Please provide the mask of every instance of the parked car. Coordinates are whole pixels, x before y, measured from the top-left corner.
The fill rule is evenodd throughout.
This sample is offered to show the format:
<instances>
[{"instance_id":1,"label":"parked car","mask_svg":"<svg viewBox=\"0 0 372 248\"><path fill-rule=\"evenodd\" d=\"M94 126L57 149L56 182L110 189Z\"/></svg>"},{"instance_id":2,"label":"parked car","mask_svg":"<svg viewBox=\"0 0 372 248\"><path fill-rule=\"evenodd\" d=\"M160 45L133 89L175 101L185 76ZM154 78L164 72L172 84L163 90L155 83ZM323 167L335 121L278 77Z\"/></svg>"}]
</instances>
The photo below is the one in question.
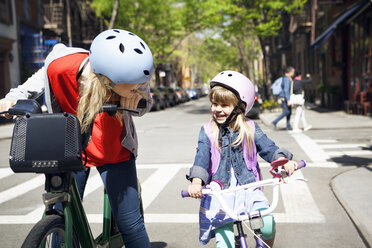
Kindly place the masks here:
<instances>
[{"instance_id":1,"label":"parked car","mask_svg":"<svg viewBox=\"0 0 372 248\"><path fill-rule=\"evenodd\" d=\"M190 99L198 99L199 97L197 93L196 89L188 89L187 92L189 96Z\"/></svg>"},{"instance_id":2,"label":"parked car","mask_svg":"<svg viewBox=\"0 0 372 248\"><path fill-rule=\"evenodd\" d=\"M181 102L176 90L174 88L170 87L166 87L166 88L168 91L170 95L170 97L174 104L171 106L174 106L180 103Z\"/></svg>"},{"instance_id":3,"label":"parked car","mask_svg":"<svg viewBox=\"0 0 372 248\"><path fill-rule=\"evenodd\" d=\"M150 87L150 92L152 96L153 100L153 105L151 110L154 111L158 111L162 109L166 108L166 100L164 95L159 89Z\"/></svg>"},{"instance_id":4,"label":"parked car","mask_svg":"<svg viewBox=\"0 0 372 248\"><path fill-rule=\"evenodd\" d=\"M190 99L185 89L181 88L177 88L175 89L180 102L181 103L183 103L189 101Z\"/></svg>"},{"instance_id":5,"label":"parked car","mask_svg":"<svg viewBox=\"0 0 372 248\"><path fill-rule=\"evenodd\" d=\"M174 106L177 104L178 104L178 97L176 93L173 88L160 86L157 88L163 93L166 100L167 106L167 107Z\"/></svg>"},{"instance_id":6,"label":"parked car","mask_svg":"<svg viewBox=\"0 0 372 248\"><path fill-rule=\"evenodd\" d=\"M246 115L247 118L254 119L259 119L260 107L259 100L258 102L258 98L256 95L254 103L251 109Z\"/></svg>"}]
</instances>

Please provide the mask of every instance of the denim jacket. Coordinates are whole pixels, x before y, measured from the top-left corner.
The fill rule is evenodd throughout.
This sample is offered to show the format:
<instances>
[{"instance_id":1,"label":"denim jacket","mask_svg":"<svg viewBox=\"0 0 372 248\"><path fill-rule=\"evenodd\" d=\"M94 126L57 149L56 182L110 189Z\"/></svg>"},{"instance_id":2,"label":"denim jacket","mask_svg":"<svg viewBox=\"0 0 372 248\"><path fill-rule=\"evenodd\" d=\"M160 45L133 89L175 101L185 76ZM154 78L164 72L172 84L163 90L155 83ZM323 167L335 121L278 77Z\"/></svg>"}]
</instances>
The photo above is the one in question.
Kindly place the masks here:
<instances>
[{"instance_id":1,"label":"denim jacket","mask_svg":"<svg viewBox=\"0 0 372 248\"><path fill-rule=\"evenodd\" d=\"M287 101L290 97L291 92L291 84L292 84L291 80L288 76L284 76L283 78L282 85L282 89L284 89L280 92L279 96L282 98L285 98Z\"/></svg>"},{"instance_id":2,"label":"denim jacket","mask_svg":"<svg viewBox=\"0 0 372 248\"><path fill-rule=\"evenodd\" d=\"M229 127L224 129L222 135L221 160L220 165L216 173L211 179L209 174L211 160L210 143L209 139L205 132L204 127L202 127L199 134L197 151L193 165L190 169L189 175L186 178L190 180L195 177L202 179L204 185L210 181L216 179L220 180L225 188L228 188L229 184L231 167L233 167L235 175L240 185L249 183L255 181L252 171L248 169L244 161L243 155L242 146L231 146L230 144L234 141L238 134L238 132L233 133ZM254 139L257 152L266 162L271 162L281 157L285 157L291 159L293 155L291 153L284 149L277 147L274 142L267 137L263 132L259 126L255 122L255 132Z\"/></svg>"}]
</instances>

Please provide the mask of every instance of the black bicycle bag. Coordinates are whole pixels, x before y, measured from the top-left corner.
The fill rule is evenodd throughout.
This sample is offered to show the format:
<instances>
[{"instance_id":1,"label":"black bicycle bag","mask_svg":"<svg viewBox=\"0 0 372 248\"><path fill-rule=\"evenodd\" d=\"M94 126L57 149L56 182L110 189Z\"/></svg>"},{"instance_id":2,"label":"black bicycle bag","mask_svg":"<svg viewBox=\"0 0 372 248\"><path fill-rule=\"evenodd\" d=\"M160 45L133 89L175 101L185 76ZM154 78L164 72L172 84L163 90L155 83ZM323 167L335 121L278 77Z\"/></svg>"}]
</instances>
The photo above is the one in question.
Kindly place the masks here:
<instances>
[{"instance_id":1,"label":"black bicycle bag","mask_svg":"<svg viewBox=\"0 0 372 248\"><path fill-rule=\"evenodd\" d=\"M80 123L76 116L68 113L57 113L53 114L27 114L17 119L13 131L9 161L11 169L15 172L54 173L58 173L82 170L84 167L82 163L82 156Z\"/></svg>"}]
</instances>

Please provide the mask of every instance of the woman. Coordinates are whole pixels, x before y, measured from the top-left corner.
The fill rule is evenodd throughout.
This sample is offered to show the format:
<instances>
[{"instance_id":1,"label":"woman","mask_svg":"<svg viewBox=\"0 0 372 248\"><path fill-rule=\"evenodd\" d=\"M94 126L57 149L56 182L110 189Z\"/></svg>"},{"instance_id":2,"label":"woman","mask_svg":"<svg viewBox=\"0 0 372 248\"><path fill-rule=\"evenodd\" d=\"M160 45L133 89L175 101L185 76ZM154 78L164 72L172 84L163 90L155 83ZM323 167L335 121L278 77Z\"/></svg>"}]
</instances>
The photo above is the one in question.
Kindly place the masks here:
<instances>
[{"instance_id":1,"label":"woman","mask_svg":"<svg viewBox=\"0 0 372 248\"><path fill-rule=\"evenodd\" d=\"M153 58L150 49L142 39L130 32L118 29L102 31L93 41L89 51L78 48L70 48L58 43L45 60L45 66L38 71L23 84L10 91L0 102L1 111L6 110L13 105L19 99L33 98L45 92L45 99L48 112L67 112L77 115L81 123L82 132L86 132L93 124L92 137L86 149L87 170L75 174L80 194L82 198L90 167L96 167L100 174L109 198L115 221L121 233L126 247L150 247L150 243L140 212L135 161L137 154L137 137L132 117L133 113L127 111L111 116L106 113L99 113L104 103L117 100L122 108L135 109L141 97L147 99L147 109L140 110L138 115L143 115L151 109L151 99L149 87L147 81L151 78L153 70Z\"/></svg>"}]
</instances>

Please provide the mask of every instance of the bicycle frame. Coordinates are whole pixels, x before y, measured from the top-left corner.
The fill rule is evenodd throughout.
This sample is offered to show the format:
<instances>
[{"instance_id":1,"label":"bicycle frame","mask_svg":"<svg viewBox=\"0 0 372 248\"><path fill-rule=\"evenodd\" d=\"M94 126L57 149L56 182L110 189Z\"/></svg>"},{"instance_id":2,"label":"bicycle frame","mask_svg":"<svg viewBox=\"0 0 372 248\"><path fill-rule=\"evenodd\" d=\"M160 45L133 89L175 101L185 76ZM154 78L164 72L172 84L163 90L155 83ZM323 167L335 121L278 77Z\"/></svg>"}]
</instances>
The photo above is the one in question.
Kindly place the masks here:
<instances>
[{"instance_id":1,"label":"bicycle frame","mask_svg":"<svg viewBox=\"0 0 372 248\"><path fill-rule=\"evenodd\" d=\"M282 169L277 168L288 162L288 159L282 159L271 162L272 169L270 172L275 178L268 179L247 184L221 190L214 190L208 187L203 188L201 192L204 198L207 195L215 196L221 206L221 208L228 216L234 220L238 230L238 237L240 242L241 248L248 248L245 237L241 223L245 221L249 220L251 225L251 229L255 230L259 230L263 225L262 216L268 215L273 212L276 208L278 204L279 198L279 186L284 182L283 179L286 178L289 180L303 180L301 179L293 179L287 178L287 173ZM235 192L235 191L261 188L265 186L273 186L273 194L272 201L269 208L261 211L259 210L252 211L248 213L242 214L236 214L233 210L229 208L222 196L223 193ZM302 159L298 164L297 170L302 168L306 166L306 162ZM261 247L266 244L255 234L257 243ZM183 190L182 189L181 194L182 197L188 197L190 196L187 191Z\"/></svg>"},{"instance_id":2,"label":"bicycle frame","mask_svg":"<svg viewBox=\"0 0 372 248\"><path fill-rule=\"evenodd\" d=\"M46 188L47 192L43 194L43 200L46 207L44 215L55 214L53 207L56 203L62 203L65 222L65 231L66 235L65 239L67 248L72 248L73 227L74 225L81 246L85 248L92 248L100 246L115 247L122 247L123 245L121 234L117 232L113 233L111 232L113 227L112 222L111 208L109 202L106 192L104 192L103 226L103 231L95 240L94 238L89 223L84 210L76 184L75 178L72 173L61 174L63 182L67 182L62 191L55 192L50 188L51 179L57 175L51 174L52 175L46 174Z\"/></svg>"},{"instance_id":3,"label":"bicycle frame","mask_svg":"<svg viewBox=\"0 0 372 248\"><path fill-rule=\"evenodd\" d=\"M277 206L279 199L279 191L280 179L276 178L271 178L273 179L268 179L244 185L238 186L234 188L230 188L223 190L218 191L209 189L209 188L202 189L202 195L214 195L221 205L223 209L229 217L237 221L244 221L258 215L262 216L270 214ZM227 193L236 191L241 190L253 189L262 187L265 186L273 186L273 199L271 204L269 208L265 210L261 211L253 211L248 214L240 215L233 212L227 205L222 196L223 193Z\"/></svg>"}]
</instances>

